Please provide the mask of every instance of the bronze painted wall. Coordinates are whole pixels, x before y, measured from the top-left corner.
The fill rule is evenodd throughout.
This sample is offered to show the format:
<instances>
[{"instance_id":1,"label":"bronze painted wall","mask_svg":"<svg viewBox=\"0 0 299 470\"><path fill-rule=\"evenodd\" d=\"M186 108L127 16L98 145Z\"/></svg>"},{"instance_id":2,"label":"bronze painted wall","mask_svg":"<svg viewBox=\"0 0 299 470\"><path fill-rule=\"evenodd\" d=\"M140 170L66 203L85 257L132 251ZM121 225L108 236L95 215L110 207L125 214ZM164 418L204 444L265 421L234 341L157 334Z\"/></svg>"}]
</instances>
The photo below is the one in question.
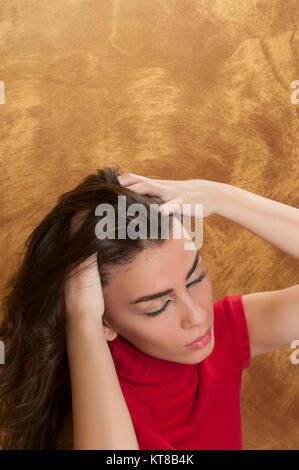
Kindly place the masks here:
<instances>
[{"instance_id":1,"label":"bronze painted wall","mask_svg":"<svg viewBox=\"0 0 299 470\"><path fill-rule=\"evenodd\" d=\"M0 0L0 80L4 83L5 103L0 105L0 181L1 185L0 282L1 294L8 278L15 268L25 238L56 201L58 196L75 185L87 174L105 165L120 165L121 172L130 171L154 178L181 179L200 178L228 183L298 208L299 105L291 102L291 83L299 77L299 5L297 0L60 0ZM299 412L298 387L299 367L290 362L291 348L253 357L250 369L244 371L241 397L244 449L299 449ZM254 235L218 216L214 215L205 220L202 253L213 283L215 301L227 295L279 289L298 283L298 262Z\"/></svg>"}]
</instances>

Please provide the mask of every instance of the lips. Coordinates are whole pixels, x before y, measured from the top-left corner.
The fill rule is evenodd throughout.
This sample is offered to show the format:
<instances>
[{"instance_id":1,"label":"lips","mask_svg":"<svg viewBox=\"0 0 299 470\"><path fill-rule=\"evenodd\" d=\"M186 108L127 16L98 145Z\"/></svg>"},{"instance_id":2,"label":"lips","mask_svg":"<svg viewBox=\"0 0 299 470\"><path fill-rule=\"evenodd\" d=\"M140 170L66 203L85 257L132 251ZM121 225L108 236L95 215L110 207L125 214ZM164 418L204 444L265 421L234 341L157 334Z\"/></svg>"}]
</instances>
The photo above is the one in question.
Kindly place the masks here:
<instances>
[{"instance_id":1,"label":"lips","mask_svg":"<svg viewBox=\"0 0 299 470\"><path fill-rule=\"evenodd\" d=\"M184 346L190 346L195 343L197 343L197 342L202 340L208 333L210 330L210 328L204 333L205 334L197 338L192 342Z\"/></svg>"}]
</instances>

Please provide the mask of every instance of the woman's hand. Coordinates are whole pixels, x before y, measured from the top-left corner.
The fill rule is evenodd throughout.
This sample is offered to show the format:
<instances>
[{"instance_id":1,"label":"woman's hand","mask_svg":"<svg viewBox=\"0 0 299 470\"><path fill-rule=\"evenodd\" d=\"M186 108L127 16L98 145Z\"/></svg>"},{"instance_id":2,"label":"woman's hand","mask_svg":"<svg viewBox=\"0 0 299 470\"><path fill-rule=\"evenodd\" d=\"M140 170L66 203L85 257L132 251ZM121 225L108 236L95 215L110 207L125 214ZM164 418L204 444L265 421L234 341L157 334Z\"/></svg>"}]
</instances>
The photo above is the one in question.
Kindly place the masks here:
<instances>
[{"instance_id":1,"label":"woman's hand","mask_svg":"<svg viewBox=\"0 0 299 470\"><path fill-rule=\"evenodd\" d=\"M120 184L135 192L142 194L151 194L159 197L165 201L165 204L159 206L159 210L164 214L175 212L176 209L174 204L178 205L182 214L184 215L183 204L191 204L191 216L195 216L194 204L203 204L203 217L206 217L216 212L219 196L219 188L221 183L201 179L181 180L162 180L152 179L131 173L124 173L118 177Z\"/></svg>"},{"instance_id":2,"label":"woman's hand","mask_svg":"<svg viewBox=\"0 0 299 470\"><path fill-rule=\"evenodd\" d=\"M97 254L95 253L72 270L65 283L65 302L67 319L96 318L99 322L103 316L105 309L101 282L97 262Z\"/></svg>"}]
</instances>

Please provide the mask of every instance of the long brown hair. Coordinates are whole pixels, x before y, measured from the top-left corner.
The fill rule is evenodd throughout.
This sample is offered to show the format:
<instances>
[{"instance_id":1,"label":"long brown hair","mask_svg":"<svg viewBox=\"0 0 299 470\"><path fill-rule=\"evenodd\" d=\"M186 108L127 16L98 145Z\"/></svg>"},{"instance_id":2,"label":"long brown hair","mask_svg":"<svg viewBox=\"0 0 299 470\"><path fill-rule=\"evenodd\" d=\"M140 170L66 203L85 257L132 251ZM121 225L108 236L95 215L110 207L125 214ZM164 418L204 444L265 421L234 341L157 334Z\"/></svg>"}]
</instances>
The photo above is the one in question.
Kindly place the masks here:
<instances>
[{"instance_id":1,"label":"long brown hair","mask_svg":"<svg viewBox=\"0 0 299 470\"><path fill-rule=\"evenodd\" d=\"M19 267L7 284L8 291L2 302L3 314L0 330L0 337L5 347L5 362L0 367L0 448L7 450L44 449L56 449L65 418L71 414L72 406L70 374L67 357L65 334L66 324L64 294L64 285L66 277L74 266L78 265L97 251L99 271L103 288L109 281L109 267L129 264L143 249L166 242L161 235L161 214L158 215L158 238L119 239L116 232L115 239L108 238L100 239L95 235L95 226L99 219L95 214L95 208L102 203L111 204L114 208L117 220L118 212L118 196L126 196L126 206L135 203L143 204L146 210L146 220L148 224L151 204L162 204L164 200L152 195L141 195L121 185L117 178L120 167L106 167L86 177L72 190L61 195L56 205L32 232L24 243L23 258ZM81 211L87 215L75 235L70 237L70 224L72 217ZM126 226L135 217L126 215L125 220ZM173 226L169 217L169 229Z\"/></svg>"}]
</instances>

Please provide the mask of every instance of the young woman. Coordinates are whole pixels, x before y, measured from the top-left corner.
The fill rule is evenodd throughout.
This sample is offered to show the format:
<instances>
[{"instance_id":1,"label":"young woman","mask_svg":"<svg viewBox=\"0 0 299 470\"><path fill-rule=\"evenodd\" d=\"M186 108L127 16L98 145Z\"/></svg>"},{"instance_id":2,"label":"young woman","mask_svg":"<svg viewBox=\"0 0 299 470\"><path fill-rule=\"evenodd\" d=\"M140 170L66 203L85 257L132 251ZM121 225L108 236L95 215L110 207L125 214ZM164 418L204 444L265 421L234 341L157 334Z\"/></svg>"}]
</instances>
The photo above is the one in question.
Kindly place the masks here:
<instances>
[{"instance_id":1,"label":"young woman","mask_svg":"<svg viewBox=\"0 0 299 470\"><path fill-rule=\"evenodd\" d=\"M299 210L229 185L205 180L172 181L154 180L132 174L118 175L118 168L105 168L87 177L73 190L62 195L54 208L28 238L24 260L19 270L10 282L10 291L4 300L5 313L0 330L0 339L5 343L5 363L0 369L1 411L0 415L1 447L5 449L58 449L63 423L71 415L73 440L70 449L242 449L242 438L240 408L240 389L243 369L250 366L250 357L276 349L289 347L292 340L299 338L299 285L276 291L231 296L213 303L212 284L198 249L185 250L185 242L190 240L183 229L183 238L172 238L173 230L181 221L174 216L172 203L203 203L203 217L216 213L244 227L299 260ZM119 221L118 196L126 196L127 207L134 203L142 204L146 211L145 238L116 237L121 226L115 224L116 238L99 239L95 226L99 220L95 209L101 202L112 205ZM151 204L169 203L168 214L160 212L158 219L159 236L155 239L150 237L149 226ZM169 239L161 237L161 222L165 217L169 226ZM123 219L126 229L134 218L126 213Z\"/></svg>"}]
</instances>

